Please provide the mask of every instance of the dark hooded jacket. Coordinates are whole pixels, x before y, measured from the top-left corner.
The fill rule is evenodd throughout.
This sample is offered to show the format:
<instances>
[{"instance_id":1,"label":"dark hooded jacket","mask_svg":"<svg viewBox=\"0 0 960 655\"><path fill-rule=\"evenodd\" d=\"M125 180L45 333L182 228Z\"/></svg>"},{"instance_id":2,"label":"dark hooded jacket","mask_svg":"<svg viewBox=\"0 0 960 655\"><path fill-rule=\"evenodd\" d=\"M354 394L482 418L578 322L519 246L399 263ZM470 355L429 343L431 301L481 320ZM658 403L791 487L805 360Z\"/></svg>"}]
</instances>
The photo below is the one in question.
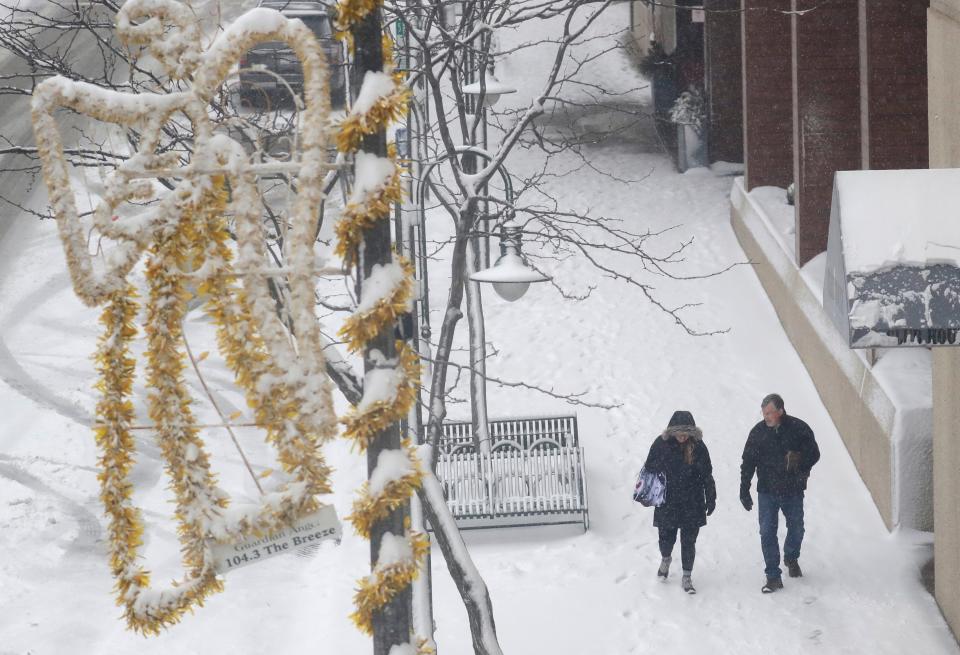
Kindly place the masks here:
<instances>
[{"instance_id":1,"label":"dark hooded jacket","mask_svg":"<svg viewBox=\"0 0 960 655\"><path fill-rule=\"evenodd\" d=\"M820 458L820 452L812 430L804 421L784 413L779 426L769 427L762 421L758 422L750 432L744 448L741 467L741 490L749 490L753 476L756 471L758 492L789 496L801 494L806 488L811 469ZM799 462L795 471L787 471L787 451L799 452Z\"/></svg>"},{"instance_id":2,"label":"dark hooded jacket","mask_svg":"<svg viewBox=\"0 0 960 655\"><path fill-rule=\"evenodd\" d=\"M706 523L706 513L708 508L712 511L716 501L716 490L709 451L703 441L702 431L694 425L674 425L669 427L653 442L644 466L649 470L664 473L666 478L666 496L664 504L655 508L653 525L657 527L674 528L703 527ZM681 444L675 438L676 432L690 432L693 444L692 463L686 464Z\"/></svg>"}]
</instances>

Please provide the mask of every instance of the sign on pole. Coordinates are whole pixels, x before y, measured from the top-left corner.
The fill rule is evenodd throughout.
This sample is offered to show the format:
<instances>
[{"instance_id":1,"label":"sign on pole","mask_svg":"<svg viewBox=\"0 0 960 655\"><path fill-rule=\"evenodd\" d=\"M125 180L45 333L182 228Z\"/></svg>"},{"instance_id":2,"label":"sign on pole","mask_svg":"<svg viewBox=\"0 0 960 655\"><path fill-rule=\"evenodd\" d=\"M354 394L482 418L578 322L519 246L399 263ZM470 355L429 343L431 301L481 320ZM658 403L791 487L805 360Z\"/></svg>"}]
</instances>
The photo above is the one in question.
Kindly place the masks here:
<instances>
[{"instance_id":1,"label":"sign on pole","mask_svg":"<svg viewBox=\"0 0 960 655\"><path fill-rule=\"evenodd\" d=\"M318 511L304 517L290 527L265 537L255 537L241 542L224 544L214 544L212 548L216 572L221 574L311 545L318 545L321 541L333 539L339 544L342 534L342 527L332 505L326 505Z\"/></svg>"}]
</instances>

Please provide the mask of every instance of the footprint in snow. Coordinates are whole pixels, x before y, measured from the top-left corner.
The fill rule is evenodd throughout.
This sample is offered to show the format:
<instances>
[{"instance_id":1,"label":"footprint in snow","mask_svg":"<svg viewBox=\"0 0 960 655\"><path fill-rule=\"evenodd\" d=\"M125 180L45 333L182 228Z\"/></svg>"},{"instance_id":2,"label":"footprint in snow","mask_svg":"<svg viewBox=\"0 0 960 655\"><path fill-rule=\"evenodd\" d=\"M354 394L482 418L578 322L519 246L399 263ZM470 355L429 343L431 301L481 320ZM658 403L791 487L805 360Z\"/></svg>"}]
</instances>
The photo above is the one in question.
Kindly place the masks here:
<instances>
[{"instance_id":1,"label":"footprint in snow","mask_svg":"<svg viewBox=\"0 0 960 655\"><path fill-rule=\"evenodd\" d=\"M620 584L627 580L632 575L628 573L621 573L621 574L617 576L614 580L615 584Z\"/></svg>"},{"instance_id":2,"label":"footprint in snow","mask_svg":"<svg viewBox=\"0 0 960 655\"><path fill-rule=\"evenodd\" d=\"M808 605L812 604L818 600L818 598L814 596L808 596L803 599L804 604Z\"/></svg>"}]
</instances>

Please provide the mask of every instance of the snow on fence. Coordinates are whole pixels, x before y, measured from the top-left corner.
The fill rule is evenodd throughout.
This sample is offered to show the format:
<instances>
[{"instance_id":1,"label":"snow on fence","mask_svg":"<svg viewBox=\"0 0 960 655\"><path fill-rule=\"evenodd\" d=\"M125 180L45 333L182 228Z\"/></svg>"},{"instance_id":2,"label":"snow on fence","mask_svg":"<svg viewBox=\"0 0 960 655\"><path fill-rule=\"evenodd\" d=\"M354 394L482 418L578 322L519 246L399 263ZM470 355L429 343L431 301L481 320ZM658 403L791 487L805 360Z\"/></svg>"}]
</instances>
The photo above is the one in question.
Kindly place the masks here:
<instances>
[{"instance_id":1,"label":"snow on fence","mask_svg":"<svg viewBox=\"0 0 960 655\"><path fill-rule=\"evenodd\" d=\"M494 451L505 448L528 450L536 449L540 446L579 446L576 416L555 416L553 417L539 417L504 419L489 421L488 428ZM472 424L468 422L444 422L444 440L440 447L443 452L473 451L474 447Z\"/></svg>"},{"instance_id":2,"label":"snow on fence","mask_svg":"<svg viewBox=\"0 0 960 655\"><path fill-rule=\"evenodd\" d=\"M582 523L586 531L589 522L583 452L579 445L575 416L495 420L488 424L493 445L490 453L478 453L473 442L472 427L469 422L444 423L444 439L441 444L437 466L437 476L441 480L448 505L461 528L475 528L568 523Z\"/></svg>"}]
</instances>

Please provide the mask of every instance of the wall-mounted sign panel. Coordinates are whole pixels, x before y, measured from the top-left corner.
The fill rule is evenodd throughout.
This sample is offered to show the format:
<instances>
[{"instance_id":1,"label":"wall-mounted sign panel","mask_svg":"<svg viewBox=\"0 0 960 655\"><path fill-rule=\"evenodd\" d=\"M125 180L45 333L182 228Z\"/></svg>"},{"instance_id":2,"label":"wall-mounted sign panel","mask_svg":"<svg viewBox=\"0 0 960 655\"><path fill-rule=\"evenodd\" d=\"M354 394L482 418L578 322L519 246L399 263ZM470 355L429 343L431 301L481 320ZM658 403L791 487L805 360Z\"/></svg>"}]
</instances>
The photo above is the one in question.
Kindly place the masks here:
<instances>
[{"instance_id":1,"label":"wall-mounted sign panel","mask_svg":"<svg viewBox=\"0 0 960 655\"><path fill-rule=\"evenodd\" d=\"M835 174L823 295L824 307L841 333L847 336L851 348L914 346L960 346L960 169L918 169L877 171L842 171Z\"/></svg>"}]
</instances>

